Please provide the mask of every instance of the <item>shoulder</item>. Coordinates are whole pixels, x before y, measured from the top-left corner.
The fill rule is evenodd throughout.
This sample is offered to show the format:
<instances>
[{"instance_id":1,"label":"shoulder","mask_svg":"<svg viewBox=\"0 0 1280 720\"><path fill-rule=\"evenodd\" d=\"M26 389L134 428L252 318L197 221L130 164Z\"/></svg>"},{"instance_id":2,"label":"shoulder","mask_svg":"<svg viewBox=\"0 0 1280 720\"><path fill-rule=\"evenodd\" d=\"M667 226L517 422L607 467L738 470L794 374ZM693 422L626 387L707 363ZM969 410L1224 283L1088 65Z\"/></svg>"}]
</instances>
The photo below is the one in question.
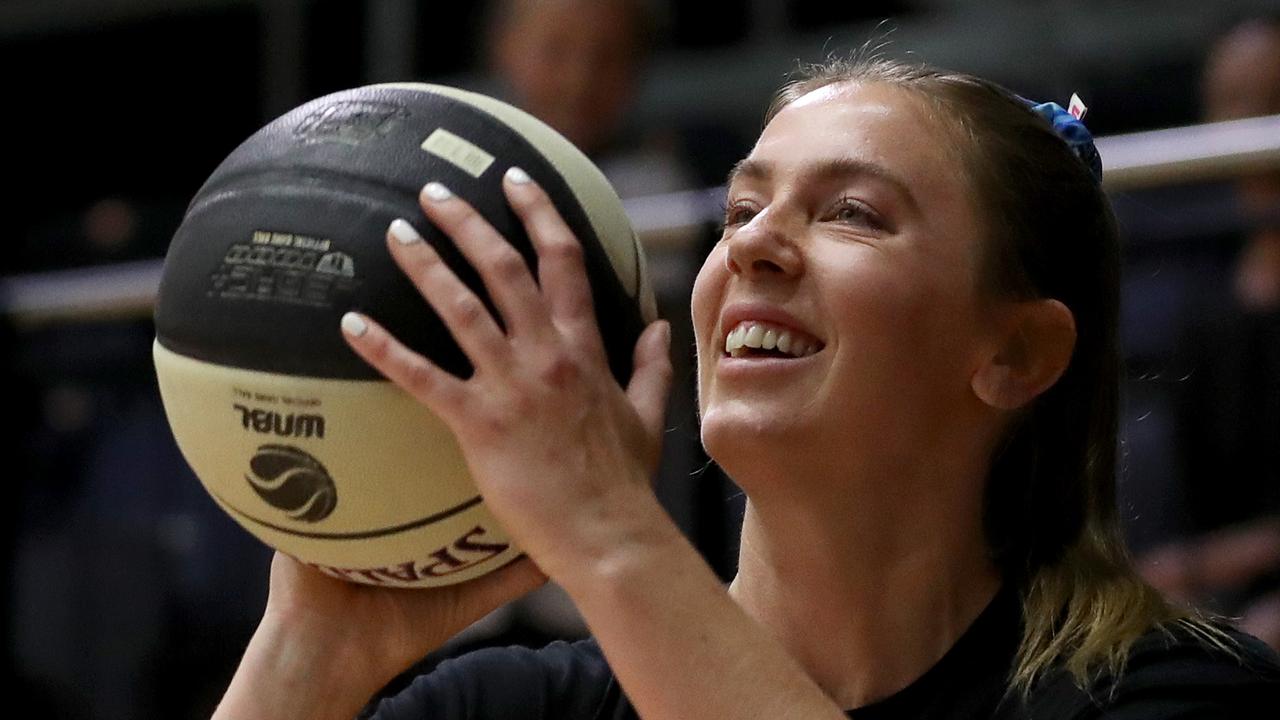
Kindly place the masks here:
<instances>
[{"instance_id":1,"label":"shoulder","mask_svg":"<svg viewBox=\"0 0 1280 720\"><path fill-rule=\"evenodd\" d=\"M617 703L620 691L598 645L592 639L575 642L554 642L541 649L514 647L482 649L442 663L433 671L415 678L405 690L380 702L373 717L382 720L420 720L428 717L437 720L498 717L518 719L562 718L566 720L593 720L603 716L607 706Z\"/></svg>"},{"instance_id":2,"label":"shoulder","mask_svg":"<svg viewBox=\"0 0 1280 720\"><path fill-rule=\"evenodd\" d=\"M1105 676L1087 690L1079 688L1065 672L1049 678L1030 698L1030 716L1040 720L1159 720L1166 718L1247 720L1272 717L1280 702L1280 660L1270 648L1252 636L1224 628L1226 643L1211 642L1184 628L1151 630L1134 644L1123 672L1117 677Z\"/></svg>"}]
</instances>

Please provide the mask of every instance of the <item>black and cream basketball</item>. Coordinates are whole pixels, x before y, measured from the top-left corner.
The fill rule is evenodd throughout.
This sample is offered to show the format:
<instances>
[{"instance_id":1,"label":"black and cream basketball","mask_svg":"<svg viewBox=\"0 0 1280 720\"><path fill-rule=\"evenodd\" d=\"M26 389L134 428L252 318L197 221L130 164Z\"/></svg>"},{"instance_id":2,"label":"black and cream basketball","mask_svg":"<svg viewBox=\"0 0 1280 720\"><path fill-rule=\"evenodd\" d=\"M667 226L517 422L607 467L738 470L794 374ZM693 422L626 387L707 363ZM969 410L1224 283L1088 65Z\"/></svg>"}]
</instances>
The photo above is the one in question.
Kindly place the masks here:
<instances>
[{"instance_id":1,"label":"black and cream basketball","mask_svg":"<svg viewBox=\"0 0 1280 720\"><path fill-rule=\"evenodd\" d=\"M269 124L231 153L196 194L168 250L156 311L155 361L166 413L182 452L216 502L262 541L334 576L376 585L423 587L461 582L500 567L519 554L479 498L453 436L441 421L357 357L340 336L339 319L349 309L369 314L412 348L459 376L469 375L470 365L441 322L395 265L384 243L392 219L407 218L487 304L483 284L447 238L424 220L416 198L425 182L439 181L473 205L535 268L536 256L519 220L506 204L500 181L508 167L520 166L545 189L582 243L596 311L612 371L621 383L628 379L634 342L656 311L640 247L615 193L594 165L566 140L530 115L492 98L448 87L390 83L344 91L307 103Z\"/></svg>"}]
</instances>

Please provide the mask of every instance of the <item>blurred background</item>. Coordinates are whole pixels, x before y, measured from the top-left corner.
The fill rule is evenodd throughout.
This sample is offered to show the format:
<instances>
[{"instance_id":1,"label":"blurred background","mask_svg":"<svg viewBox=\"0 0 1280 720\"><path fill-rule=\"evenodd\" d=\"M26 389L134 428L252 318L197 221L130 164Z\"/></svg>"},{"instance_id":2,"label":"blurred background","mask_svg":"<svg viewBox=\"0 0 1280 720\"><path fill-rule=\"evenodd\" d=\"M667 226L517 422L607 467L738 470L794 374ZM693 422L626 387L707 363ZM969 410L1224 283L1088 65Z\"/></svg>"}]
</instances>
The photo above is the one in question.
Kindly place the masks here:
<instances>
[{"instance_id":1,"label":"blurred background","mask_svg":"<svg viewBox=\"0 0 1280 720\"><path fill-rule=\"evenodd\" d=\"M1084 97L1110 176L1107 183L1124 231L1123 341L1126 361L1121 507L1133 551L1150 579L1171 595L1238 619L1244 627L1280 647L1280 0L873 0L835 3L822 0L506 0L443 3L426 0L5 0L0 3L0 70L4 78L0 131L9 190L0 195L5 225L0 284L0 358L7 379L2 562L8 578L0 605L7 673L47 718L203 718L211 712L263 608L269 552L215 508L178 453L163 417L150 358L150 305L165 249L190 197L222 158L263 123L303 101L339 89L380 81L421 79L495 94L545 119L596 159L620 191L648 250L664 314L674 321L678 375L658 492L668 509L723 577L732 577L742 497L701 454L693 411L688 296L693 274L715 236L723 178L749 149L772 93L797 65L886 40L888 56L911 57L995 79L1027 97L1065 104L1073 91ZM584 632L563 598L552 588L492 615L423 665L480 642L541 642Z\"/></svg>"}]
</instances>

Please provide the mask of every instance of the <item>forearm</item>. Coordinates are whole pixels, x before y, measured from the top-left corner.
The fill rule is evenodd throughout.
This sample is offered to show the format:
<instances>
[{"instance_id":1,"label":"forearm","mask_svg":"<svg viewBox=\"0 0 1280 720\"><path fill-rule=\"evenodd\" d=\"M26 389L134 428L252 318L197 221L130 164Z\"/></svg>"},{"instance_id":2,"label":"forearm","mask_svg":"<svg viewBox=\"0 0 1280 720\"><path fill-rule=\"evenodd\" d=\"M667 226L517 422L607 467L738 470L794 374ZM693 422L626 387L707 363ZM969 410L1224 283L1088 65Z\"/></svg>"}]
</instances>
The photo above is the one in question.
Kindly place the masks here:
<instances>
[{"instance_id":1,"label":"forearm","mask_svg":"<svg viewBox=\"0 0 1280 720\"><path fill-rule=\"evenodd\" d=\"M654 502L629 503L615 530L625 538L611 551L600 552L558 578L578 605L632 703L647 720L678 718L844 718L843 714L774 638L732 600L719 580Z\"/></svg>"},{"instance_id":2,"label":"forearm","mask_svg":"<svg viewBox=\"0 0 1280 720\"><path fill-rule=\"evenodd\" d=\"M257 629L227 690L213 716L213 720L226 720L250 718L257 720L289 720L293 719L322 720L351 720L379 688L379 682L336 649L300 640L301 633L273 620L268 616Z\"/></svg>"}]
</instances>

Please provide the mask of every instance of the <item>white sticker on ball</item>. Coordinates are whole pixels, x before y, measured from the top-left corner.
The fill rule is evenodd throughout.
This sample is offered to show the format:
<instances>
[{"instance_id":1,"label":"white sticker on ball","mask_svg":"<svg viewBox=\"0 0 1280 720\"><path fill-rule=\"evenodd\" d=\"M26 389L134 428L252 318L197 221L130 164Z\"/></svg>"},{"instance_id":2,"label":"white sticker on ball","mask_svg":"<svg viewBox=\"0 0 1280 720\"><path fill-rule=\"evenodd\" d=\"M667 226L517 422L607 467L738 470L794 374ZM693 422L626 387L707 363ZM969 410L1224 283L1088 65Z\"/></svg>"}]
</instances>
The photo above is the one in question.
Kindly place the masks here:
<instances>
[{"instance_id":1,"label":"white sticker on ball","mask_svg":"<svg viewBox=\"0 0 1280 720\"><path fill-rule=\"evenodd\" d=\"M477 178L494 162L494 156L467 140L442 128L436 128L421 145L422 149L451 163Z\"/></svg>"}]
</instances>

